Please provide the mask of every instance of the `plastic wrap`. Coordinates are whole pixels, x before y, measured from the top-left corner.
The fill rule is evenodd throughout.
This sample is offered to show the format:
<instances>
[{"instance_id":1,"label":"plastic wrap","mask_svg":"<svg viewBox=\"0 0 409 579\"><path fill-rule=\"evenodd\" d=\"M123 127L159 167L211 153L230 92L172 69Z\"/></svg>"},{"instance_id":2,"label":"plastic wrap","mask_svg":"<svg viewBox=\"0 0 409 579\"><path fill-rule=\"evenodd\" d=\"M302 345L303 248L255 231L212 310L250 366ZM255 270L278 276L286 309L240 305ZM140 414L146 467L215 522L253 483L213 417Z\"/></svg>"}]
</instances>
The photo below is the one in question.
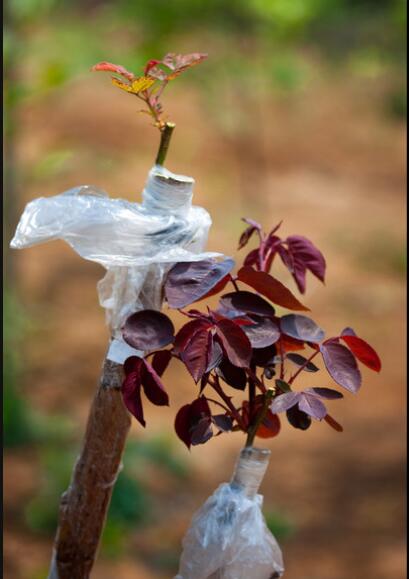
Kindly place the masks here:
<instances>
[{"instance_id":1,"label":"plastic wrap","mask_svg":"<svg viewBox=\"0 0 409 579\"><path fill-rule=\"evenodd\" d=\"M107 322L116 341L116 355L110 359L122 363L126 348L121 341L121 327L129 314L143 308L160 309L162 302L162 284L164 276L172 265L177 262L199 260L220 255L216 253L203 252L211 222L209 215L203 208L192 206L194 180L189 177L174 174L159 166L154 166L150 171L142 196L143 200L141 204L108 197L107 193L93 186L81 186L52 197L35 199L26 205L10 247L20 249L57 239L65 240L81 257L99 263L107 269L106 276L97 284L100 303L106 310Z\"/></svg>"},{"instance_id":2,"label":"plastic wrap","mask_svg":"<svg viewBox=\"0 0 409 579\"><path fill-rule=\"evenodd\" d=\"M230 483L221 484L215 492L204 504L193 517L191 525L183 540L183 550L180 562L179 572L175 579L269 579L282 577L284 570L281 551L274 537L268 529L261 510L263 497L257 492L269 462L270 451L251 448L245 448L241 452L234 474Z\"/></svg>"}]
</instances>

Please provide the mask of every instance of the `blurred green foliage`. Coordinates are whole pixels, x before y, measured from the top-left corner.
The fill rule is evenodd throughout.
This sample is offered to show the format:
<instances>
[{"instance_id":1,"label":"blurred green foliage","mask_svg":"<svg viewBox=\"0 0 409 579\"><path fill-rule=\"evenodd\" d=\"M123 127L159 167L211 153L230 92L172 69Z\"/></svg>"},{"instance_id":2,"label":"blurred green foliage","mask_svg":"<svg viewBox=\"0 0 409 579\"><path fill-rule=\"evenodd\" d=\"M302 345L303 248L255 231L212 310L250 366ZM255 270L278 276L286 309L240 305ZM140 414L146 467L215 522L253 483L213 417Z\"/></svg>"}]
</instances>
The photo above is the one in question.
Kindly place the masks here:
<instances>
[{"instance_id":1,"label":"blurred green foliage","mask_svg":"<svg viewBox=\"0 0 409 579\"><path fill-rule=\"evenodd\" d=\"M278 512L270 510L266 511L265 516L266 524L268 528L278 541L284 540L288 538L294 533L296 529L295 524L282 514Z\"/></svg>"},{"instance_id":2,"label":"blurred green foliage","mask_svg":"<svg viewBox=\"0 0 409 579\"><path fill-rule=\"evenodd\" d=\"M145 476L147 468L153 465L166 475L171 477L176 484L188 475L187 465L178 453L171 439L161 435L141 441L129 441L123 457L123 470L119 473L112 496L106 525L103 533L101 545L103 555L113 558L121 556L126 549L130 534L132 530L153 521L152 494ZM55 446L55 441L51 439L47 445L43 444L40 453L41 468L44 474L44 480L40 490L25 507L25 522L32 531L51 537L55 532L58 520L58 507L61 495L68 487L76 455L71 444Z\"/></svg>"}]
</instances>

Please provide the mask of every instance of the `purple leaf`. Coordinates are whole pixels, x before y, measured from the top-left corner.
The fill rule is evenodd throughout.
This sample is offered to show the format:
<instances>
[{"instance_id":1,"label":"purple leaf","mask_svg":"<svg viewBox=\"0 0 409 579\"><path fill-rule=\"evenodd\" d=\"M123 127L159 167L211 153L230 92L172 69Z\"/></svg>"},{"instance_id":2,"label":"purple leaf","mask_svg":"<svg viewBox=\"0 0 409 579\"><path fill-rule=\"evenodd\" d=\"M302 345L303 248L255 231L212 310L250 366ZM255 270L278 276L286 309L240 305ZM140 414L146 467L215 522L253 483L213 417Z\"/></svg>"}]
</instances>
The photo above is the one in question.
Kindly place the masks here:
<instances>
[{"instance_id":1,"label":"purple leaf","mask_svg":"<svg viewBox=\"0 0 409 579\"><path fill-rule=\"evenodd\" d=\"M214 415L212 418L213 422L217 427L220 431L225 432L231 431L233 426L233 424L232 419L228 416L224 414L219 414L221 415Z\"/></svg>"},{"instance_id":2,"label":"purple leaf","mask_svg":"<svg viewBox=\"0 0 409 579\"><path fill-rule=\"evenodd\" d=\"M196 383L201 379L206 370L208 362L208 330L202 330L195 333L181 354L181 359L187 368Z\"/></svg>"},{"instance_id":3,"label":"purple leaf","mask_svg":"<svg viewBox=\"0 0 409 579\"><path fill-rule=\"evenodd\" d=\"M207 400L202 396L191 403L184 406L178 411L175 421L175 429L178 436L186 445L189 449L192 444L201 444L210 438L207 427L211 424L211 412Z\"/></svg>"},{"instance_id":4,"label":"purple leaf","mask_svg":"<svg viewBox=\"0 0 409 579\"><path fill-rule=\"evenodd\" d=\"M242 218L242 221L253 227L257 230L261 231L262 228L260 224L252 219L250 218Z\"/></svg>"},{"instance_id":5,"label":"purple leaf","mask_svg":"<svg viewBox=\"0 0 409 579\"><path fill-rule=\"evenodd\" d=\"M254 323L250 325L243 326L243 330L249 339L253 348L263 348L271 345L278 341L280 337L280 332L278 327L270 318L252 315L251 318Z\"/></svg>"},{"instance_id":6,"label":"purple leaf","mask_svg":"<svg viewBox=\"0 0 409 579\"><path fill-rule=\"evenodd\" d=\"M325 405L315 396L302 392L299 401L298 405L299 409L307 414L313 418L320 420L326 416L327 412Z\"/></svg>"},{"instance_id":7,"label":"purple leaf","mask_svg":"<svg viewBox=\"0 0 409 579\"><path fill-rule=\"evenodd\" d=\"M287 410L298 403L300 399L301 395L299 392L287 392L276 397L270 406L270 410L275 414L286 411Z\"/></svg>"},{"instance_id":8,"label":"purple leaf","mask_svg":"<svg viewBox=\"0 0 409 579\"><path fill-rule=\"evenodd\" d=\"M212 342L212 346L210 354L210 358L206 369L206 372L211 372L214 368L218 367L223 358L223 351L220 345L217 341L213 340Z\"/></svg>"},{"instance_id":9,"label":"purple leaf","mask_svg":"<svg viewBox=\"0 0 409 579\"><path fill-rule=\"evenodd\" d=\"M249 226L241 235L239 241L238 250L242 249L248 242L251 238L253 234L253 233L258 230L253 226Z\"/></svg>"},{"instance_id":10,"label":"purple leaf","mask_svg":"<svg viewBox=\"0 0 409 579\"><path fill-rule=\"evenodd\" d=\"M358 391L361 385L361 375L355 358L351 352L346 347L341 344L332 342L326 342L319 347L326 367L333 380L348 390L354 393Z\"/></svg>"},{"instance_id":11,"label":"purple leaf","mask_svg":"<svg viewBox=\"0 0 409 579\"><path fill-rule=\"evenodd\" d=\"M248 367L252 352L252 348L249 340L243 330L236 324L232 320L224 319L216 323L216 332L219 337L224 350L231 363L239 367Z\"/></svg>"},{"instance_id":12,"label":"purple leaf","mask_svg":"<svg viewBox=\"0 0 409 579\"><path fill-rule=\"evenodd\" d=\"M170 319L163 313L153 310L142 310L130 316L126 321L123 330L123 337L125 341L135 349L144 351L158 349L163 347L173 342L174 338L174 326Z\"/></svg>"},{"instance_id":13,"label":"purple leaf","mask_svg":"<svg viewBox=\"0 0 409 579\"><path fill-rule=\"evenodd\" d=\"M321 281L324 282L325 277L326 265L325 260L321 252L306 238L298 235L294 235L288 237L285 241L287 244L288 252L291 257L292 267L289 267L289 263L285 259L281 253L280 254L285 264L291 272L301 293L305 293L305 270L307 269Z\"/></svg>"},{"instance_id":14,"label":"purple leaf","mask_svg":"<svg viewBox=\"0 0 409 579\"><path fill-rule=\"evenodd\" d=\"M314 387L312 388L308 388L304 391L308 393L312 396L316 396L328 399L338 399L343 398L343 394L339 392L332 389L321 387Z\"/></svg>"},{"instance_id":15,"label":"purple leaf","mask_svg":"<svg viewBox=\"0 0 409 579\"><path fill-rule=\"evenodd\" d=\"M309 361L307 363L307 358L301 355L294 353L287 353L285 357L294 363L298 366L303 366L305 363L304 371L311 372L317 372L319 369L316 365Z\"/></svg>"},{"instance_id":16,"label":"purple leaf","mask_svg":"<svg viewBox=\"0 0 409 579\"><path fill-rule=\"evenodd\" d=\"M217 374L228 384L234 388L240 390L244 390L246 386L247 382L247 377L246 373L243 368L238 367L233 365L228 359L223 359L218 368L217 369Z\"/></svg>"},{"instance_id":17,"label":"purple leaf","mask_svg":"<svg viewBox=\"0 0 409 579\"><path fill-rule=\"evenodd\" d=\"M283 333L298 340L315 343L322 341L325 335L324 331L311 319L306 316L295 314L284 315L280 320L280 326Z\"/></svg>"},{"instance_id":18,"label":"purple leaf","mask_svg":"<svg viewBox=\"0 0 409 579\"><path fill-rule=\"evenodd\" d=\"M248 253L243 262L243 265L249 267L258 266L259 258L259 250L257 249L253 249Z\"/></svg>"},{"instance_id":19,"label":"purple leaf","mask_svg":"<svg viewBox=\"0 0 409 579\"><path fill-rule=\"evenodd\" d=\"M212 424L210 417L203 417L193 426L192 426L190 430L191 442L192 445L196 445L203 444L209 440L213 435L211 424Z\"/></svg>"},{"instance_id":20,"label":"purple leaf","mask_svg":"<svg viewBox=\"0 0 409 579\"><path fill-rule=\"evenodd\" d=\"M226 258L220 262L213 260L207 260L195 262L181 262L172 267L168 274L165 284L165 295L170 307L175 308L182 308L200 299L210 292L234 267L234 262L231 258Z\"/></svg>"},{"instance_id":21,"label":"purple leaf","mask_svg":"<svg viewBox=\"0 0 409 579\"><path fill-rule=\"evenodd\" d=\"M194 336L198 332L200 332L211 327L210 323L204 320L198 319L189 322L184 325L179 331L176 335L174 343L173 352L177 355L181 354Z\"/></svg>"},{"instance_id":22,"label":"purple leaf","mask_svg":"<svg viewBox=\"0 0 409 579\"><path fill-rule=\"evenodd\" d=\"M146 396L152 403L158 406L169 405L169 399L162 382L159 376L154 369L146 360L143 360L144 363L141 369L141 382Z\"/></svg>"},{"instance_id":23,"label":"purple leaf","mask_svg":"<svg viewBox=\"0 0 409 579\"><path fill-rule=\"evenodd\" d=\"M238 292L233 292L223 295L220 299L220 305L225 308L232 310L236 310L243 313L260 315L261 316L273 317L275 315L275 311L272 305L270 304L260 296L251 292L245 291L236 291Z\"/></svg>"},{"instance_id":24,"label":"purple leaf","mask_svg":"<svg viewBox=\"0 0 409 579\"><path fill-rule=\"evenodd\" d=\"M356 336L356 335L355 331L351 328L349 327L347 327L343 329L341 333L341 336L347 336L345 335L352 336Z\"/></svg>"}]
</instances>

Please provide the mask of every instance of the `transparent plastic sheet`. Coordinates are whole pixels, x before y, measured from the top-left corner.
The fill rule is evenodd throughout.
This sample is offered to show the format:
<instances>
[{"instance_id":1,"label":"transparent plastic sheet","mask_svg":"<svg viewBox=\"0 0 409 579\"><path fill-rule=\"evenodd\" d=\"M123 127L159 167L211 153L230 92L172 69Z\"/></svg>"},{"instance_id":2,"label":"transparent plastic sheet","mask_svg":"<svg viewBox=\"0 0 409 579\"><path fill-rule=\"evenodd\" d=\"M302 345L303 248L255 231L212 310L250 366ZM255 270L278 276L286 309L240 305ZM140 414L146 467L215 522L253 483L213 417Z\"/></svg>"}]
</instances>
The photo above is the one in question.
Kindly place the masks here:
<instances>
[{"instance_id":1,"label":"transparent plastic sheet","mask_svg":"<svg viewBox=\"0 0 409 579\"><path fill-rule=\"evenodd\" d=\"M194 261L219 256L218 253L203 252L212 220L206 210L192 205L194 180L189 177L174 174L159 166L154 166L149 173L140 204L121 199L112 199L104 192L93 186L81 186L52 197L35 199L26 205L10 247L20 249L57 239L65 240L81 257L101 264L108 272L98 284L99 303L106 309L107 322L116 341L116 353L110 359L122 364L124 356L130 355L122 342L122 350L117 343L122 341L120 330L129 314L143 308L160 309L162 302L162 284L164 276L173 264L182 261Z\"/></svg>"},{"instance_id":2,"label":"transparent plastic sheet","mask_svg":"<svg viewBox=\"0 0 409 579\"><path fill-rule=\"evenodd\" d=\"M269 462L270 451L251 448L246 448L241 451L231 482L222 484L195 514L190 527L183 540L183 548L178 575L174 579L270 579L282 577L284 571L282 554L277 542L267 527L261 510L263 497L257 493Z\"/></svg>"}]
</instances>

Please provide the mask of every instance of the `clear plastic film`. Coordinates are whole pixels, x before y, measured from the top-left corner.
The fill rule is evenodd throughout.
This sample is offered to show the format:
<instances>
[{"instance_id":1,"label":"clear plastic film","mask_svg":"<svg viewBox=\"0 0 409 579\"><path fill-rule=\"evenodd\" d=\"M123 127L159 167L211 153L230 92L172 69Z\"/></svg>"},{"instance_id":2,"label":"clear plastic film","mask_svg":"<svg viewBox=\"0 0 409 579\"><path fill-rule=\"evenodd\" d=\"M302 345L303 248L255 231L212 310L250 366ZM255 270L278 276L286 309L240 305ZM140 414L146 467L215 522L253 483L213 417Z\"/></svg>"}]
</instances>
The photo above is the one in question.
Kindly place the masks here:
<instances>
[{"instance_id":1,"label":"clear plastic film","mask_svg":"<svg viewBox=\"0 0 409 579\"><path fill-rule=\"evenodd\" d=\"M246 448L241 451L231 482L222 484L195 514L190 527L183 540L183 550L180 562L179 572L175 579L271 579L281 577L284 572L281 550L276 540L267 527L261 510L263 497L257 493L269 462L270 451L251 448Z\"/></svg>"},{"instance_id":2,"label":"clear plastic film","mask_svg":"<svg viewBox=\"0 0 409 579\"><path fill-rule=\"evenodd\" d=\"M116 341L116 353L111 359L122 364L126 348L121 341L121 328L129 314L143 308L160 309L163 297L162 290L163 278L172 265L181 261L194 261L219 256L219 253L203 253L212 219L203 208L192 206L194 180L189 177L174 174L160 166L154 166L149 173L142 195L142 203L133 203L126 200L109 198L106 193L93 186L81 186L52 197L39 197L26 205L10 247L19 249L58 239L66 241L81 257L101 264L108 272L98 284L99 303L106 309L107 322Z\"/></svg>"}]
</instances>

